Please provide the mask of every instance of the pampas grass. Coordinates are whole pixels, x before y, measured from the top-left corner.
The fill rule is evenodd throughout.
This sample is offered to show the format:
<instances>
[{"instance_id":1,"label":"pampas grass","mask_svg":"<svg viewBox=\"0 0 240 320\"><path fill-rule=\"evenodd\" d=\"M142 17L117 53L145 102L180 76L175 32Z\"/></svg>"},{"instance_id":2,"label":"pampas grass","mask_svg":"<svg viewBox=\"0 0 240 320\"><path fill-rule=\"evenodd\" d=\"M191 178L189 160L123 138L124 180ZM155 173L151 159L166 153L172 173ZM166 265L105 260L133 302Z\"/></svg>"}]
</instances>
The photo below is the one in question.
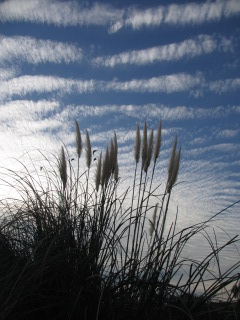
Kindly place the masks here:
<instances>
[{"instance_id":1,"label":"pampas grass","mask_svg":"<svg viewBox=\"0 0 240 320\"><path fill-rule=\"evenodd\" d=\"M61 147L61 153L59 159L59 171L63 186L63 190L64 189L66 188L67 178L67 166L65 154L64 149L65 148Z\"/></svg>"},{"instance_id":2,"label":"pampas grass","mask_svg":"<svg viewBox=\"0 0 240 320\"><path fill-rule=\"evenodd\" d=\"M79 127L79 125L76 119L75 122L75 129L76 145L76 151L79 159L81 157L82 149L82 144L81 133Z\"/></svg>"},{"instance_id":3,"label":"pampas grass","mask_svg":"<svg viewBox=\"0 0 240 320\"><path fill-rule=\"evenodd\" d=\"M174 220L167 225L169 205L172 191L176 184L180 167L181 148L177 151L177 137L174 142L169 162L168 173L164 193L154 179L159 157L161 144L161 121L154 139L153 129L149 134L145 122L141 138L140 126L136 125L136 139L133 151L133 160L135 164L134 178L129 188L122 191L119 177L117 136L115 132L104 153L100 153L95 166L92 162L92 152L89 134L85 131L86 167L80 175L79 161L82 151L81 134L76 120L75 125L76 138L77 174L71 161L67 162L66 157L67 151L63 146L58 157L50 161L49 157L42 155L48 165L41 174L32 172L22 163L23 170L18 172L9 170L0 176L5 185L10 177L13 181L12 186L20 195L18 200L2 201L2 213L0 229L0 288L0 308L2 320L23 319L100 319L104 320L137 319L236 319L239 315L235 307L234 299L237 290L230 290L228 285L237 287L239 276L237 272L240 262L235 263L223 272L220 267L219 258L221 251L236 243L238 239L234 237L220 246L208 234L209 223L221 213L218 213L209 220L178 230L178 211ZM202 233L208 242L211 251L201 260L183 257L183 250L192 238ZM226 302L214 304L213 300L223 289L226 293ZM218 273L212 270L216 263ZM90 170L95 170L95 175L90 175ZM146 227L149 223L150 229L148 233Z\"/></svg>"},{"instance_id":4,"label":"pampas grass","mask_svg":"<svg viewBox=\"0 0 240 320\"><path fill-rule=\"evenodd\" d=\"M88 169L90 168L92 161L92 153L91 144L89 136L88 130L85 131L86 143L86 165Z\"/></svg>"},{"instance_id":5,"label":"pampas grass","mask_svg":"<svg viewBox=\"0 0 240 320\"><path fill-rule=\"evenodd\" d=\"M140 128L138 122L137 124L136 133L136 137L134 149L134 155L136 163L137 164L139 162L140 156L141 139L140 132Z\"/></svg>"},{"instance_id":6,"label":"pampas grass","mask_svg":"<svg viewBox=\"0 0 240 320\"><path fill-rule=\"evenodd\" d=\"M154 158L154 164L156 164L156 162L159 156L161 145L161 133L162 123L160 119L157 133L156 144L155 142Z\"/></svg>"}]
</instances>

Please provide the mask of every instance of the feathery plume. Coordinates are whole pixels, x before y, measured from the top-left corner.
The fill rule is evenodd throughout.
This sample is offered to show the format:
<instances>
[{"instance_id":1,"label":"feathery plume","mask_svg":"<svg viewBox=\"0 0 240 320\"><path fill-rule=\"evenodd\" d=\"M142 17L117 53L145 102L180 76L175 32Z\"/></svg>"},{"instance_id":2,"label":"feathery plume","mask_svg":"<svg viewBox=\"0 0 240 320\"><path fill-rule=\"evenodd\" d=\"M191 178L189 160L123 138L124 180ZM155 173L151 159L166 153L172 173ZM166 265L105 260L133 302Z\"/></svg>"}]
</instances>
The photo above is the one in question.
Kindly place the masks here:
<instances>
[{"instance_id":1,"label":"feathery plume","mask_svg":"<svg viewBox=\"0 0 240 320\"><path fill-rule=\"evenodd\" d=\"M136 139L134 149L134 155L136 163L136 165L139 161L140 155L141 139L139 125L137 122L136 135Z\"/></svg>"},{"instance_id":2,"label":"feathery plume","mask_svg":"<svg viewBox=\"0 0 240 320\"><path fill-rule=\"evenodd\" d=\"M114 178L117 183L119 171L118 162L118 145L116 132L114 130L114 141L113 139L114 145Z\"/></svg>"},{"instance_id":3,"label":"feathery plume","mask_svg":"<svg viewBox=\"0 0 240 320\"><path fill-rule=\"evenodd\" d=\"M176 155L175 156L174 163L172 171L172 174L169 181L168 182L168 186L167 191L169 194L171 190L175 183L176 183L179 169L181 154L181 147L180 147Z\"/></svg>"},{"instance_id":4,"label":"feathery plume","mask_svg":"<svg viewBox=\"0 0 240 320\"><path fill-rule=\"evenodd\" d=\"M96 187L97 192L98 192L101 180L101 176L102 162L102 151L100 154L100 158L99 156L97 167L95 179Z\"/></svg>"},{"instance_id":5,"label":"feathery plume","mask_svg":"<svg viewBox=\"0 0 240 320\"><path fill-rule=\"evenodd\" d=\"M144 168L145 173L147 173L152 157L153 145L153 129L152 129L150 134L149 135L147 150L147 156L145 161Z\"/></svg>"},{"instance_id":6,"label":"feathery plume","mask_svg":"<svg viewBox=\"0 0 240 320\"><path fill-rule=\"evenodd\" d=\"M155 145L154 156L154 164L155 164L157 159L159 156L161 145L161 130L162 124L160 120L158 128L156 141Z\"/></svg>"},{"instance_id":7,"label":"feathery plume","mask_svg":"<svg viewBox=\"0 0 240 320\"><path fill-rule=\"evenodd\" d=\"M65 148L61 147L61 150L59 162L59 171L61 179L63 184L63 188L65 189L67 181L67 165L64 149Z\"/></svg>"},{"instance_id":8,"label":"feathery plume","mask_svg":"<svg viewBox=\"0 0 240 320\"><path fill-rule=\"evenodd\" d=\"M109 149L107 146L105 156L103 163L102 172L102 185L105 185L106 186L110 177L111 173L110 164L110 160Z\"/></svg>"},{"instance_id":9,"label":"feathery plume","mask_svg":"<svg viewBox=\"0 0 240 320\"><path fill-rule=\"evenodd\" d=\"M115 165L117 164L118 150L118 145L116 132L114 130L114 136L113 140L114 144L114 161Z\"/></svg>"},{"instance_id":10,"label":"feathery plume","mask_svg":"<svg viewBox=\"0 0 240 320\"><path fill-rule=\"evenodd\" d=\"M171 155L169 160L168 173L168 182L170 181L173 169L173 168L175 157L177 142L177 136L176 136L173 146Z\"/></svg>"},{"instance_id":11,"label":"feathery plume","mask_svg":"<svg viewBox=\"0 0 240 320\"><path fill-rule=\"evenodd\" d=\"M109 162L111 173L113 173L115 168L115 150L113 140L111 139L110 147L109 160L110 164Z\"/></svg>"},{"instance_id":12,"label":"feathery plume","mask_svg":"<svg viewBox=\"0 0 240 320\"><path fill-rule=\"evenodd\" d=\"M152 236L156 223L156 218L158 207L158 202L155 206L152 218L153 219L149 221L150 225L150 229L149 230L150 236Z\"/></svg>"},{"instance_id":13,"label":"feathery plume","mask_svg":"<svg viewBox=\"0 0 240 320\"><path fill-rule=\"evenodd\" d=\"M147 126L145 121L144 125L143 136L142 152L142 169L144 168L146 159L147 157Z\"/></svg>"},{"instance_id":14,"label":"feathery plume","mask_svg":"<svg viewBox=\"0 0 240 320\"><path fill-rule=\"evenodd\" d=\"M86 164L89 169L92 161L92 157L91 144L88 132L88 130L86 130Z\"/></svg>"},{"instance_id":15,"label":"feathery plume","mask_svg":"<svg viewBox=\"0 0 240 320\"><path fill-rule=\"evenodd\" d=\"M78 157L79 158L81 157L82 149L82 143L81 134L77 120L75 120L75 125L76 141L76 149Z\"/></svg>"}]
</instances>

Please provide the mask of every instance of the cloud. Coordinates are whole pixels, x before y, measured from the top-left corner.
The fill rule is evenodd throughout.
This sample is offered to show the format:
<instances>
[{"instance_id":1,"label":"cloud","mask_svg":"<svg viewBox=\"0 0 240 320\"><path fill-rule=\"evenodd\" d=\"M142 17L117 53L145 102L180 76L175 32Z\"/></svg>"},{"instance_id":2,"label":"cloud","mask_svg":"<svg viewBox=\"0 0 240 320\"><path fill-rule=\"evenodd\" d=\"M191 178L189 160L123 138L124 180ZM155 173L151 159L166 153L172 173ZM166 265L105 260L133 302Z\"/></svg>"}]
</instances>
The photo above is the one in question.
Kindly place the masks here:
<instances>
[{"instance_id":1,"label":"cloud","mask_svg":"<svg viewBox=\"0 0 240 320\"><path fill-rule=\"evenodd\" d=\"M144 26L149 27L156 27L162 24L176 25L197 24L219 20L223 18L228 18L240 13L240 4L238 0L223 0L201 3L175 4L164 6L153 7L149 9L139 9L135 6L130 7L123 9L116 8L111 5L97 2L91 5L84 3L79 3L75 1L37 0L30 0L22 2L18 0L9 0L0 4L0 19L2 22L11 21L21 21L39 23L53 24L59 26L87 26L91 25L100 26L107 26L110 32L116 32L124 27L130 27L135 30Z\"/></svg>"},{"instance_id":2,"label":"cloud","mask_svg":"<svg viewBox=\"0 0 240 320\"><path fill-rule=\"evenodd\" d=\"M9 0L0 4L0 19L2 22L9 21L21 21L39 23L53 24L59 26L61 25L66 26L74 26L81 25L79 26L97 25L102 26L111 24L118 19L121 19L124 10L114 9L111 5L105 4L95 3L91 6L80 4L75 1L37 0L29 0L24 2L17 0Z\"/></svg>"},{"instance_id":3,"label":"cloud","mask_svg":"<svg viewBox=\"0 0 240 320\"><path fill-rule=\"evenodd\" d=\"M202 89L209 90L218 94L237 89L240 87L240 78L215 81L208 84L201 73L197 73L195 76L184 73L179 73L144 79L134 79L127 81L119 81L114 79L113 81L104 81L91 79L87 80L76 79L51 76L38 75L34 76L26 75L14 78L0 82L0 91L1 101L5 101L13 98L14 97L23 97L29 94L35 93L39 94L48 93L52 93L67 94L76 93L80 94L98 92L107 92L111 91L118 92L135 92L144 93L149 92L156 93L162 92L166 94L189 91L191 94L195 90L200 90Z\"/></svg>"},{"instance_id":4,"label":"cloud","mask_svg":"<svg viewBox=\"0 0 240 320\"><path fill-rule=\"evenodd\" d=\"M82 50L73 45L65 43L55 41L45 40L38 40L34 38L28 37L19 36L11 37L0 36L0 64L4 64L7 62L19 62L19 60L29 63L34 64L44 63L48 62L53 63L61 63L80 62L83 56Z\"/></svg>"},{"instance_id":5,"label":"cloud","mask_svg":"<svg viewBox=\"0 0 240 320\"><path fill-rule=\"evenodd\" d=\"M179 74L174 74L146 79L135 79L128 81L122 82L114 80L110 81L84 80L41 75L33 76L28 75L22 76L1 82L0 90L1 100L10 99L15 96L25 96L31 93L44 93L57 92L71 94L69 93L76 92L79 94L96 91L105 92L112 91L143 92L162 92L167 93L187 91L202 83L203 79L201 75L192 76L188 74L181 73Z\"/></svg>"},{"instance_id":6,"label":"cloud","mask_svg":"<svg viewBox=\"0 0 240 320\"><path fill-rule=\"evenodd\" d=\"M228 18L232 16L240 14L240 2L237 0L219 0L219 1L200 3L177 4L173 4L168 6L161 6L148 9L144 10L138 9L135 7L129 9L127 15L126 19L120 24L118 20L116 24L111 27L111 32L116 32L121 28L125 26L131 26L134 30L139 29L144 26L147 27L156 27L162 24L166 24L174 26L178 25L197 24L202 24L208 22L217 21L223 18Z\"/></svg>"},{"instance_id":7,"label":"cloud","mask_svg":"<svg viewBox=\"0 0 240 320\"><path fill-rule=\"evenodd\" d=\"M190 58L201 55L211 53L216 50L223 51L233 51L233 44L232 39L226 39L222 37L218 39L214 36L204 35L200 35L193 39L188 39L178 43L173 43L161 46L158 46L146 49L123 52L122 53L110 56L100 57L93 59L92 63L97 66L113 67L119 64L130 64L143 65L152 63L156 62L169 61L176 61L185 58Z\"/></svg>"},{"instance_id":8,"label":"cloud","mask_svg":"<svg viewBox=\"0 0 240 320\"><path fill-rule=\"evenodd\" d=\"M37 101L27 100L14 100L16 101L12 101L5 104L0 105L1 115L1 121L5 122L9 122L22 121L37 119L40 117L45 117L49 115L51 113L55 111L59 110L60 104L58 101L53 101L41 100Z\"/></svg>"},{"instance_id":9,"label":"cloud","mask_svg":"<svg viewBox=\"0 0 240 320\"><path fill-rule=\"evenodd\" d=\"M240 130L232 129L227 129L220 131L217 135L217 137L224 138L232 138L238 135L239 131Z\"/></svg>"},{"instance_id":10,"label":"cloud","mask_svg":"<svg viewBox=\"0 0 240 320\"><path fill-rule=\"evenodd\" d=\"M164 76L149 78L151 79L135 79L128 81L123 82L115 81L109 82L105 84L105 90L107 91L111 90L118 91L122 91L145 92L160 92L169 93L186 91L199 85L203 82L203 77L199 74L195 75L197 76L192 76L188 74L182 73L177 74L173 74Z\"/></svg>"},{"instance_id":11,"label":"cloud","mask_svg":"<svg viewBox=\"0 0 240 320\"><path fill-rule=\"evenodd\" d=\"M12 68L5 69L7 68L1 68L0 66L0 81L8 80L16 76L17 75L17 71L16 69L11 67Z\"/></svg>"},{"instance_id":12,"label":"cloud","mask_svg":"<svg viewBox=\"0 0 240 320\"><path fill-rule=\"evenodd\" d=\"M115 115L119 118L120 117L130 117L140 121L150 118L159 119L163 119L166 121L187 120L196 119L212 119L223 118L229 115L238 113L235 107L224 107L220 106L208 108L195 107L187 106L169 106L158 104L147 104L143 105L99 105L95 106L87 105L71 105L67 106L64 110L64 116L70 116L75 117L79 115L81 118L85 118L94 117L98 118L106 116L110 114Z\"/></svg>"},{"instance_id":13,"label":"cloud","mask_svg":"<svg viewBox=\"0 0 240 320\"><path fill-rule=\"evenodd\" d=\"M200 35L194 39L190 39L177 43L173 43L141 50L137 50L124 52L116 55L96 58L93 60L93 64L98 66L113 67L119 64L130 64L143 65L156 62L169 61L174 61L179 60L185 58L190 58L192 57L210 53L217 49L219 45L217 40L213 36L205 35ZM228 43L229 47L231 47L231 43Z\"/></svg>"},{"instance_id":14,"label":"cloud","mask_svg":"<svg viewBox=\"0 0 240 320\"><path fill-rule=\"evenodd\" d=\"M221 94L229 91L236 90L240 88L240 78L237 78L233 79L229 79L214 81L210 82L209 86L209 90L218 94Z\"/></svg>"},{"instance_id":15,"label":"cloud","mask_svg":"<svg viewBox=\"0 0 240 320\"><path fill-rule=\"evenodd\" d=\"M236 152L239 150L239 146L237 144L231 143L219 143L221 144L216 144L209 146L195 148L190 150L186 151L185 152L186 155L192 157L198 157L204 154L212 152L217 152L221 154L226 153ZM214 164L217 166L219 166L218 162ZM230 164L226 164L226 166L228 165ZM216 153L215 156L216 158Z\"/></svg>"},{"instance_id":16,"label":"cloud","mask_svg":"<svg viewBox=\"0 0 240 320\"><path fill-rule=\"evenodd\" d=\"M70 93L76 91L81 94L81 93L86 92L92 91L94 88L94 80L74 80L70 78L67 79L59 77L38 75L34 76L26 75L15 78L9 80L1 83L0 89L1 99L10 99L14 96L25 96L30 93L40 93L59 92Z\"/></svg>"}]
</instances>

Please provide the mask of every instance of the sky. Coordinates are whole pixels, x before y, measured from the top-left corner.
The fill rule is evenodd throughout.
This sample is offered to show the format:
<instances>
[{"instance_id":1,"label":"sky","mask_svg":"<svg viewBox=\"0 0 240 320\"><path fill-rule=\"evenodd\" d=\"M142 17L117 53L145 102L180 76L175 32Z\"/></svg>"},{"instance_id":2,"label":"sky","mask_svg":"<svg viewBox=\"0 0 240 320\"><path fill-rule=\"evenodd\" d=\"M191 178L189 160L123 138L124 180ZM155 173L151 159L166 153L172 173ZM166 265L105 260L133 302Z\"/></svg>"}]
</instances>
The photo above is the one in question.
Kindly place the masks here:
<instances>
[{"instance_id":1,"label":"sky","mask_svg":"<svg viewBox=\"0 0 240 320\"><path fill-rule=\"evenodd\" d=\"M7 0L0 3L0 167L18 169L18 159L27 164L26 153L38 161L35 150L58 153L63 142L69 149L72 157L75 153L74 120L78 121L83 137L86 128L90 135L92 146L100 151L104 149L116 130L119 147L119 173L123 187L132 180L134 169L133 147L135 140L136 122L142 128L145 121L149 129L157 129L159 120L162 120L162 143L159 163L156 173L156 182L164 184L166 180L168 161L176 134L182 150L178 184L174 189L172 195L173 211L178 207L180 223L193 222L204 219L240 199L240 7L240 0L192 1L147 1L115 0L111 1ZM240 205L221 216L221 225L230 236L239 233ZM5 193L1 187L1 197ZM231 260L232 253L226 257Z\"/></svg>"}]
</instances>

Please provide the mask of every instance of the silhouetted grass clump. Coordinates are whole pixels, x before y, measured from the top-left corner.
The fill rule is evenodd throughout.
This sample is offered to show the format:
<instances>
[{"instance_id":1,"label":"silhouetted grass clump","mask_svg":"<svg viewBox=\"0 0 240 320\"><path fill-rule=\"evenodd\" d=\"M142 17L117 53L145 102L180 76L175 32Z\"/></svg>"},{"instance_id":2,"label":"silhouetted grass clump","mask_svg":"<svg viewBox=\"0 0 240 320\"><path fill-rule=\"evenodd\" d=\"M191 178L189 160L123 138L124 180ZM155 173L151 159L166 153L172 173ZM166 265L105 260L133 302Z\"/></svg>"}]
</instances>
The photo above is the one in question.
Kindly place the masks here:
<instances>
[{"instance_id":1,"label":"silhouetted grass clump","mask_svg":"<svg viewBox=\"0 0 240 320\"><path fill-rule=\"evenodd\" d=\"M25 319L120 319L237 319L239 314L233 300L236 290L228 291L227 286L236 284L239 277L236 271L240 263L236 263L223 273L220 268L218 256L221 250L237 241L236 236L218 248L207 236L212 251L201 261L181 257L182 251L190 239L197 234L207 230L209 220L177 231L177 215L170 227L166 227L169 206L172 190L177 181L181 155L181 148L177 149L177 138L175 139L169 161L167 182L163 194L159 195L159 186L154 183L155 172L159 159L161 144L161 121L155 137L152 129L149 134L145 123L142 136L137 124L134 152L135 170L132 185L119 196L120 185L118 162L118 146L116 132L104 154L100 153L96 162L92 160L95 156L87 129L85 135L86 170L81 174L80 162L83 146L79 125L76 120L76 168L67 154L67 150L63 147L55 162L48 161L49 169L35 170L34 174L23 164L23 170L19 172L9 170L6 176L2 176L2 181L10 181L20 197L17 201L2 201L2 217L0 231L0 312L2 320ZM214 304L213 299L224 289L226 290L226 302ZM210 267L215 262L219 270L214 273Z\"/></svg>"}]
</instances>

